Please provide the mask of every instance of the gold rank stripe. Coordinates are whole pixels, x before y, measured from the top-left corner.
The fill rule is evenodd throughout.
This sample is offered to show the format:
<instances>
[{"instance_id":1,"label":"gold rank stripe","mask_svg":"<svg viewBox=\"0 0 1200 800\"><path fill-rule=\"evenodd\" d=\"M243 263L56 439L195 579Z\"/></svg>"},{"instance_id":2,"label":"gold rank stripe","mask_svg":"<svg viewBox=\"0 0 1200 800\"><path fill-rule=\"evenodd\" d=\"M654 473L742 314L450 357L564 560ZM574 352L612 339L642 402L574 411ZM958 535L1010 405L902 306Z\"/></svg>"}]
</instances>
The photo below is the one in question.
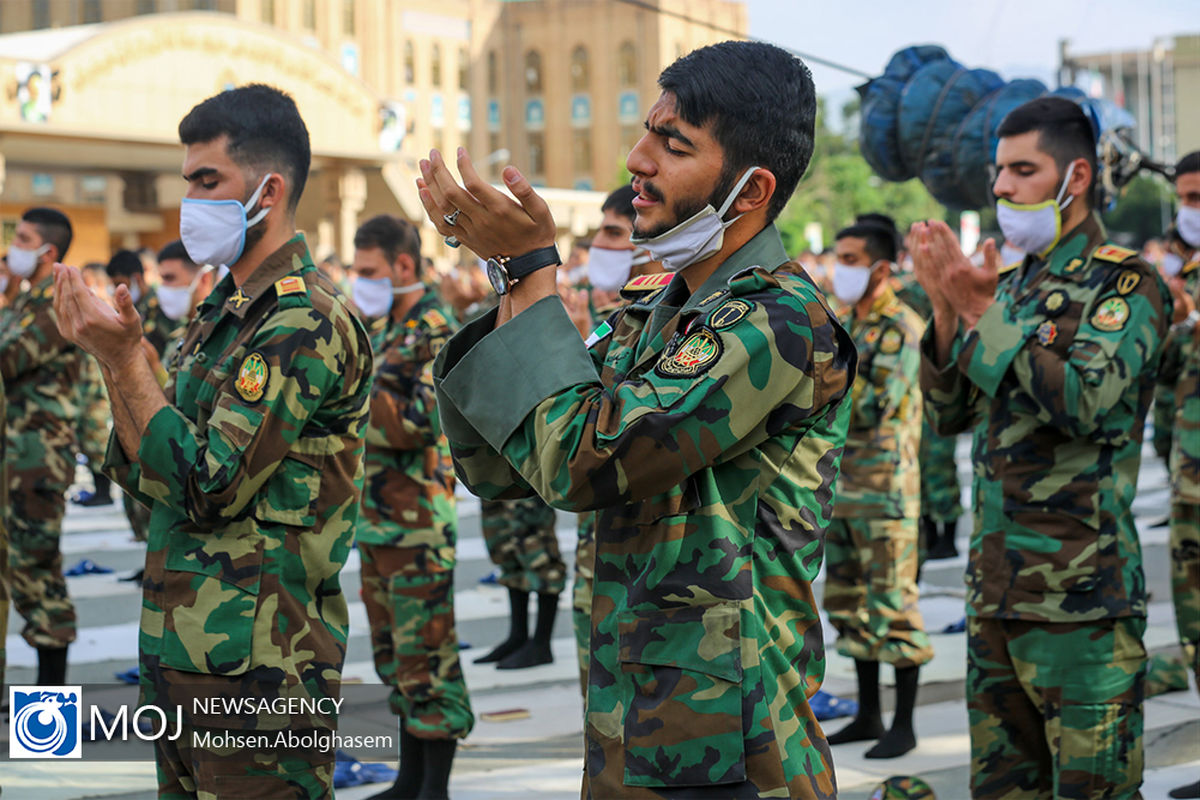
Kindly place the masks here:
<instances>
[{"instance_id":1,"label":"gold rank stripe","mask_svg":"<svg viewBox=\"0 0 1200 800\"><path fill-rule=\"evenodd\" d=\"M292 294L302 293L306 290L304 282L299 276L287 276L275 282L274 286L278 297Z\"/></svg>"},{"instance_id":2,"label":"gold rank stripe","mask_svg":"<svg viewBox=\"0 0 1200 800\"><path fill-rule=\"evenodd\" d=\"M622 291L646 291L661 288L669 284L673 276L673 273L665 272L639 276L628 282L622 289Z\"/></svg>"},{"instance_id":3,"label":"gold rank stripe","mask_svg":"<svg viewBox=\"0 0 1200 800\"><path fill-rule=\"evenodd\" d=\"M1137 251L1111 244L1106 244L1096 249L1093 253L1093 258L1104 261L1119 263L1137 255Z\"/></svg>"}]
</instances>

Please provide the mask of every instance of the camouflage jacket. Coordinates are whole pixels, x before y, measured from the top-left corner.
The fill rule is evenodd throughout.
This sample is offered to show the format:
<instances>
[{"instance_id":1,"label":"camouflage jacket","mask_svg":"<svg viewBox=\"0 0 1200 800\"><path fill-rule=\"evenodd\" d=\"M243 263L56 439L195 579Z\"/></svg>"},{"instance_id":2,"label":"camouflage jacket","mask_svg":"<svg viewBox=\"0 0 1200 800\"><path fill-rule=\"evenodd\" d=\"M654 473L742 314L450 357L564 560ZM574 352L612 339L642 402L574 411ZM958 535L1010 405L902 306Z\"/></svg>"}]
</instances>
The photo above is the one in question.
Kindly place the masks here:
<instances>
[{"instance_id":1,"label":"camouflage jacket","mask_svg":"<svg viewBox=\"0 0 1200 800\"><path fill-rule=\"evenodd\" d=\"M823 680L824 658L819 616L811 585L818 574L846 427L855 363L853 345L809 279L779 269L787 260L776 228L769 226L730 257L690 297L683 276L621 309L583 344L557 298L546 298L493 332L494 314L469 325L446 345L434 366L440 407L460 478L485 498L512 497L534 489L552 505L569 510L599 509L586 724L585 796L639 798L688 787L734 784L753 796L832 797L836 792L829 749L807 701Z\"/></svg>"},{"instance_id":2,"label":"camouflage jacket","mask_svg":"<svg viewBox=\"0 0 1200 800\"><path fill-rule=\"evenodd\" d=\"M355 538L365 544L415 546L421 544L445 546L447 529L456 526L453 462L437 413L431 372L432 360L456 327L433 291L428 289L400 323L387 316L376 321L372 328L372 343L375 354L374 382L371 394L371 414L366 436L365 478L363 512Z\"/></svg>"},{"instance_id":3,"label":"camouflage jacket","mask_svg":"<svg viewBox=\"0 0 1200 800\"><path fill-rule=\"evenodd\" d=\"M30 488L64 493L73 480L74 458L45 459L43 451L72 452L76 449L76 423L80 413L78 388L82 382L84 353L64 339L58 331L53 304L54 277L50 275L17 297L13 304L0 312L0 374L6 387L10 477Z\"/></svg>"},{"instance_id":4,"label":"camouflage jacket","mask_svg":"<svg viewBox=\"0 0 1200 800\"><path fill-rule=\"evenodd\" d=\"M890 282L897 298L917 313L920 319L926 321L931 319L933 311L931 302L927 293L917 281L913 272L901 272L891 277Z\"/></svg>"},{"instance_id":5,"label":"camouflage jacket","mask_svg":"<svg viewBox=\"0 0 1200 800\"><path fill-rule=\"evenodd\" d=\"M1153 417L1153 444L1156 454L1170 462L1170 457L1174 444L1173 432L1177 422L1177 403L1183 399L1177 393L1174 381L1160 381L1154 395ZM1200 250L1195 250L1179 272L1184 282L1184 291L1194 297L1200 296ZM1177 370L1171 373L1176 379L1179 375ZM1182 340L1176 338L1176 345L1182 345ZM1175 352L1172 357L1178 357L1181 353Z\"/></svg>"},{"instance_id":6,"label":"camouflage jacket","mask_svg":"<svg viewBox=\"0 0 1200 800\"><path fill-rule=\"evenodd\" d=\"M849 425L836 494L835 517L900 519L920 516L920 472L918 459L922 422L922 400L919 382L920 341L925 325L916 312L900 301L888 286L863 319L854 318L853 309L847 309L841 319L848 326L859 356L858 369L853 386Z\"/></svg>"},{"instance_id":7,"label":"camouflage jacket","mask_svg":"<svg viewBox=\"0 0 1200 800\"><path fill-rule=\"evenodd\" d=\"M1163 352L1162 366L1159 377L1159 392L1167 392L1173 415L1173 433L1168 461L1172 487L1172 499L1176 502L1200 504L1200 312L1194 312L1171 328ZM1200 280L1191 284L1192 295L1200 306Z\"/></svg>"},{"instance_id":8,"label":"camouflage jacket","mask_svg":"<svg viewBox=\"0 0 1200 800\"><path fill-rule=\"evenodd\" d=\"M156 291L152 286L139 301L136 307L142 319L143 329L143 334L153 347L160 358L164 356L167 346L171 339L182 333L183 323L170 319L162 309L158 300Z\"/></svg>"},{"instance_id":9,"label":"camouflage jacket","mask_svg":"<svg viewBox=\"0 0 1200 800\"><path fill-rule=\"evenodd\" d=\"M922 380L927 411L940 434L956 433L974 427L974 527L966 576L969 614L1047 622L1075 622L1146 614L1145 586L1139 542L1132 514L1144 424L1170 314L1170 296L1158 273L1129 250L1106 244L1103 228L1094 214L1063 238L1043 263L1031 259L1002 276L995 301L972 330L957 337L951 362L939 370L933 350L932 325L923 340Z\"/></svg>"},{"instance_id":10,"label":"camouflage jacket","mask_svg":"<svg viewBox=\"0 0 1200 800\"><path fill-rule=\"evenodd\" d=\"M348 627L347 606L339 581L359 512L363 474L362 459L371 377L370 338L339 292L314 267L302 236L297 236L266 259L239 289L228 275L200 307L171 363L165 393L170 404L151 418L135 460L129 461L114 434L105 465L114 479L151 509L139 646L144 665L215 676L244 676L261 692L275 686L316 697L338 695Z\"/></svg>"}]
</instances>

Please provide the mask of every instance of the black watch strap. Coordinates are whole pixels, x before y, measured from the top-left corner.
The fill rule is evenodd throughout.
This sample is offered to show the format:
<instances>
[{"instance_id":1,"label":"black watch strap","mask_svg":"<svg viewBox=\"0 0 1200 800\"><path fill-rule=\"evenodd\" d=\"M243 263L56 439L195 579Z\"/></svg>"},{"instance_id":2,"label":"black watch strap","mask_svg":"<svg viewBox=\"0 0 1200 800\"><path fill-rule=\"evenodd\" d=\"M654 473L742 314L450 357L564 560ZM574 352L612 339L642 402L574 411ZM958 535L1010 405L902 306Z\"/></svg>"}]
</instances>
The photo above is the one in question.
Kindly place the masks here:
<instances>
[{"instance_id":1,"label":"black watch strap","mask_svg":"<svg viewBox=\"0 0 1200 800\"><path fill-rule=\"evenodd\" d=\"M510 279L514 281L519 280L532 273L545 267L553 265L557 266L562 263L555 245L551 245L546 247L540 248L510 259L503 264L504 268Z\"/></svg>"}]
</instances>

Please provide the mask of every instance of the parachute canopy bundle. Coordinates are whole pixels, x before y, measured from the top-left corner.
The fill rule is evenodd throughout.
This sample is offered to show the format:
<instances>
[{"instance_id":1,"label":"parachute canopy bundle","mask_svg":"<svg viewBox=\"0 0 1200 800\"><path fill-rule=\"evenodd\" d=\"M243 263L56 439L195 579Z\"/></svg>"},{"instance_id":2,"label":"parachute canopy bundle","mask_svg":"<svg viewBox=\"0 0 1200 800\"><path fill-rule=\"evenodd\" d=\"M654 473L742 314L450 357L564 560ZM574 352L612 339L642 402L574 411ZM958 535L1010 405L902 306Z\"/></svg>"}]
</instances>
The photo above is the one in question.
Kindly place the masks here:
<instances>
[{"instance_id":1,"label":"parachute canopy bundle","mask_svg":"<svg viewBox=\"0 0 1200 800\"><path fill-rule=\"evenodd\" d=\"M904 181L917 176L938 201L955 210L977 209L990 204L990 171L997 145L996 129L1008 113L1029 100L1048 94L1064 97L1079 103L1094 127L1102 169L1101 186L1110 195L1136 172L1141 160L1129 137L1135 121L1129 113L1108 101L1089 97L1073 86L1049 90L1041 81L1030 79L1007 81L989 69L969 69L951 58L945 49L936 45L917 45L898 51L890 60L883 75L857 88L862 98L860 146L864 158L877 174L888 181Z\"/></svg>"}]
</instances>

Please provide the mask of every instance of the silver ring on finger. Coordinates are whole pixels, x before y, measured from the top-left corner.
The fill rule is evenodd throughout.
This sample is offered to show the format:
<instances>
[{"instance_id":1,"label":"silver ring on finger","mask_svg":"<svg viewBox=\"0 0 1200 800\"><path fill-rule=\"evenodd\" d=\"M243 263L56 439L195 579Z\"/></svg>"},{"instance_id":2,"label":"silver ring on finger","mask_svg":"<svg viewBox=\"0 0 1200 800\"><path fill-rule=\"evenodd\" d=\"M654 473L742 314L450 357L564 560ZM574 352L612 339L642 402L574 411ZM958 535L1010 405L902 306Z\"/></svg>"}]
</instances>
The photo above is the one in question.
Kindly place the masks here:
<instances>
[{"instance_id":1,"label":"silver ring on finger","mask_svg":"<svg viewBox=\"0 0 1200 800\"><path fill-rule=\"evenodd\" d=\"M455 226L461 211L460 209L455 209L452 213L443 215L443 218L447 225L451 226Z\"/></svg>"},{"instance_id":2,"label":"silver ring on finger","mask_svg":"<svg viewBox=\"0 0 1200 800\"><path fill-rule=\"evenodd\" d=\"M459 247L461 243L459 241L455 236L451 235L444 238L444 243L451 248L455 248Z\"/></svg>"}]
</instances>

